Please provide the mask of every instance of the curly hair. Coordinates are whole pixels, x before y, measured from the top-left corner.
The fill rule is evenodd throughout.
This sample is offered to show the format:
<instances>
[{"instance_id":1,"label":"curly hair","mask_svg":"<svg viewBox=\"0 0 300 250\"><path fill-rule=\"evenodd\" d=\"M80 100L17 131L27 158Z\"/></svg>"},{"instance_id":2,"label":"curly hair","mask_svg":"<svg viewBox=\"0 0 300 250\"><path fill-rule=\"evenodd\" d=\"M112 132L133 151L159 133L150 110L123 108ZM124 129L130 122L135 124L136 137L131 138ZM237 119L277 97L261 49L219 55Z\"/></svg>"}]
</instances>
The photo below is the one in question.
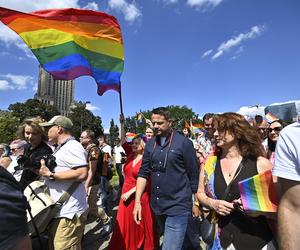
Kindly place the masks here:
<instances>
[{"instance_id":1,"label":"curly hair","mask_svg":"<svg viewBox=\"0 0 300 250\"><path fill-rule=\"evenodd\" d=\"M228 132L232 134L236 138L237 142L237 146L240 152L243 157L251 157L256 159L260 156L264 156L264 152L259 135L255 128L253 128L243 116L239 114L232 112L226 112L226 113L215 116L213 121L214 123L214 129L216 129L220 132ZM217 154L221 154L221 148L217 148Z\"/></svg>"},{"instance_id":2,"label":"curly hair","mask_svg":"<svg viewBox=\"0 0 300 250\"><path fill-rule=\"evenodd\" d=\"M47 141L48 139L48 138L45 131L44 127L40 126L39 124L45 121L40 117L32 117L34 118L29 118L24 120L24 121L19 127L17 133L18 138L23 139L21 140L26 140L24 133L25 132L25 128L26 126L30 126L34 128L40 133L42 137L42 141Z\"/></svg>"}]
</instances>

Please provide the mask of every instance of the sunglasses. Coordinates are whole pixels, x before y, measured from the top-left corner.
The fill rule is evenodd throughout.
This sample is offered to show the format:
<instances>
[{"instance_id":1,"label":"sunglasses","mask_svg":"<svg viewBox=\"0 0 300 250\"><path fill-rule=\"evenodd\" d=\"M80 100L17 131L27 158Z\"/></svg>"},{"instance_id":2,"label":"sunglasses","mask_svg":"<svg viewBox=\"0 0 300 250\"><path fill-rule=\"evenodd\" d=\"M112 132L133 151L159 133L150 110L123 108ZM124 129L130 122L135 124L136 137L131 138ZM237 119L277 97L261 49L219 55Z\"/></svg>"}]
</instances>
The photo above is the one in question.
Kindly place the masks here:
<instances>
[{"instance_id":1,"label":"sunglasses","mask_svg":"<svg viewBox=\"0 0 300 250\"><path fill-rule=\"evenodd\" d=\"M282 129L282 127L276 127L274 128L269 128L268 127L267 132L270 133L273 131L279 133Z\"/></svg>"}]
</instances>

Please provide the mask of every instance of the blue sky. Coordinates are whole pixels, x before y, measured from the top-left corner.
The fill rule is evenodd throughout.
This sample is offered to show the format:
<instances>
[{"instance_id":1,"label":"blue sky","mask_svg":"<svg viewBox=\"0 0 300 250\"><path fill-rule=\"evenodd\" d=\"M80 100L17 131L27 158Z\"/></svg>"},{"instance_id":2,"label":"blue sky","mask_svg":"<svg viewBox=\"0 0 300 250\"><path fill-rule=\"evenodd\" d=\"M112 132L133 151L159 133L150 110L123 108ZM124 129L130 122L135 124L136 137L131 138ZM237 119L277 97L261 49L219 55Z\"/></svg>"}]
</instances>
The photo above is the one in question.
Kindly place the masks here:
<instances>
[{"instance_id":1,"label":"blue sky","mask_svg":"<svg viewBox=\"0 0 300 250\"><path fill-rule=\"evenodd\" d=\"M123 107L125 116L131 116L141 109L146 110L165 105L186 105L202 116L205 112L249 111L248 106L259 104L265 106L274 103L300 99L300 28L300 1L296 0L172 0L145 0L137 1L119 0L97 1L61 0L36 1L31 0L0 0L0 6L27 12L41 9L67 7L88 8L106 12L115 16L121 25L125 50L125 69L121 78L122 84ZM17 36L1 24L0 31L0 109L6 109L10 103L21 102L34 96L38 73L38 63ZM96 85L93 78L84 76L75 80L75 100L90 101L89 108L97 115L102 117L104 127L108 129L110 118L117 120L120 112L118 92L108 91L101 97L96 94Z\"/></svg>"}]
</instances>

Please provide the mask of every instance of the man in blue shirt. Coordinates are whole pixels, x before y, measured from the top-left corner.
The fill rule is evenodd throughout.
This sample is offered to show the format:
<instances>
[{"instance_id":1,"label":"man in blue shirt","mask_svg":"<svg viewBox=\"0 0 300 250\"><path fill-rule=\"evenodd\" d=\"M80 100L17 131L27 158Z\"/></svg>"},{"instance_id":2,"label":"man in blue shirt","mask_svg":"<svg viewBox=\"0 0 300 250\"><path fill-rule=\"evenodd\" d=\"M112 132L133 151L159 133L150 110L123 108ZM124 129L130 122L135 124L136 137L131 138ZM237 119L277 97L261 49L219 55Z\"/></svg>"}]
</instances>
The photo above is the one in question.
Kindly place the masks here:
<instances>
[{"instance_id":1,"label":"man in blue shirt","mask_svg":"<svg viewBox=\"0 0 300 250\"><path fill-rule=\"evenodd\" d=\"M146 186L147 181L151 181L152 190L151 193L151 206L164 232L163 250L172 250L181 249L185 235L188 219L191 213L193 202L191 196L197 192L199 173L199 166L193 146L191 141L171 128L172 123L170 111L167 108L161 107L153 110L151 119L156 136L149 141L145 148L142 165L138 174L136 194L134 211L133 213L135 221L139 224L142 219L142 208L140 202L142 194Z\"/></svg>"}]
</instances>

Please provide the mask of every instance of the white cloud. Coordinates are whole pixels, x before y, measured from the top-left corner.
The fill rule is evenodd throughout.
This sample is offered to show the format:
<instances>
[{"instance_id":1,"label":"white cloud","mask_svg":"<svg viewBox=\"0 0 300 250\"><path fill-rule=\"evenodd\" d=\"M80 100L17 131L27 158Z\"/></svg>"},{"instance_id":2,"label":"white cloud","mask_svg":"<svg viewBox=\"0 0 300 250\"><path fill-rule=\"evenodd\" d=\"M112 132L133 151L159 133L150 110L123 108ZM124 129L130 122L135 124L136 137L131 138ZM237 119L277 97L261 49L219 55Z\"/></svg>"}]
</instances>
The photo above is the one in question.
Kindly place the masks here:
<instances>
[{"instance_id":1,"label":"white cloud","mask_svg":"<svg viewBox=\"0 0 300 250\"><path fill-rule=\"evenodd\" d=\"M79 8L78 0L62 0L64 1L58 0L50 0L44 1L28 0L24 1L16 0L8 0L10 1L4 0L0 0L0 6L3 7L12 9L25 12L30 12L44 9L63 8L71 8L71 7L75 8Z\"/></svg>"},{"instance_id":2,"label":"white cloud","mask_svg":"<svg viewBox=\"0 0 300 250\"><path fill-rule=\"evenodd\" d=\"M213 8L219 5L223 0L187 0L187 5L189 5L191 7L201 8L205 8L212 7Z\"/></svg>"},{"instance_id":3,"label":"white cloud","mask_svg":"<svg viewBox=\"0 0 300 250\"><path fill-rule=\"evenodd\" d=\"M13 88L9 83L8 81L4 80L0 80L0 91L12 90Z\"/></svg>"},{"instance_id":4,"label":"white cloud","mask_svg":"<svg viewBox=\"0 0 300 250\"><path fill-rule=\"evenodd\" d=\"M94 10L95 11L99 10L98 4L94 2L89 2L86 6L82 7L85 9Z\"/></svg>"},{"instance_id":5,"label":"white cloud","mask_svg":"<svg viewBox=\"0 0 300 250\"><path fill-rule=\"evenodd\" d=\"M237 113L242 114L240 115L251 117L255 117L255 115L260 115L264 117L265 115L264 111L265 107L264 106L260 106L258 105L256 106L242 106Z\"/></svg>"},{"instance_id":6,"label":"white cloud","mask_svg":"<svg viewBox=\"0 0 300 250\"><path fill-rule=\"evenodd\" d=\"M22 90L27 89L28 85L32 85L33 83L33 77L24 75L19 75L7 74L5 75L0 75L1 78L4 78L4 80L1 80L3 88L4 87L8 85L6 84L9 84L9 88L5 90L11 89Z\"/></svg>"},{"instance_id":7,"label":"white cloud","mask_svg":"<svg viewBox=\"0 0 300 250\"><path fill-rule=\"evenodd\" d=\"M89 103L86 104L86 109L91 111L100 110L100 108Z\"/></svg>"},{"instance_id":8,"label":"white cloud","mask_svg":"<svg viewBox=\"0 0 300 250\"><path fill-rule=\"evenodd\" d=\"M120 12L124 15L125 20L131 23L133 22L142 16L141 10L136 6L135 2L129 3L128 4L126 0L109 0L108 4L111 9L116 10Z\"/></svg>"},{"instance_id":9,"label":"white cloud","mask_svg":"<svg viewBox=\"0 0 300 250\"><path fill-rule=\"evenodd\" d=\"M178 2L178 0L164 0L162 1L168 4L173 4Z\"/></svg>"},{"instance_id":10,"label":"white cloud","mask_svg":"<svg viewBox=\"0 0 300 250\"><path fill-rule=\"evenodd\" d=\"M226 41L221 43L221 44L218 48L216 53L210 58L213 60L214 60L218 58L228 51L232 48L238 46L244 41L251 39L254 39L260 35L265 29L265 27L263 26L253 26L249 32L245 33L240 33L239 35L232 38Z\"/></svg>"},{"instance_id":11,"label":"white cloud","mask_svg":"<svg viewBox=\"0 0 300 250\"><path fill-rule=\"evenodd\" d=\"M208 50L207 51L203 53L202 58L204 58L211 54L213 51L212 49Z\"/></svg>"}]
</instances>

